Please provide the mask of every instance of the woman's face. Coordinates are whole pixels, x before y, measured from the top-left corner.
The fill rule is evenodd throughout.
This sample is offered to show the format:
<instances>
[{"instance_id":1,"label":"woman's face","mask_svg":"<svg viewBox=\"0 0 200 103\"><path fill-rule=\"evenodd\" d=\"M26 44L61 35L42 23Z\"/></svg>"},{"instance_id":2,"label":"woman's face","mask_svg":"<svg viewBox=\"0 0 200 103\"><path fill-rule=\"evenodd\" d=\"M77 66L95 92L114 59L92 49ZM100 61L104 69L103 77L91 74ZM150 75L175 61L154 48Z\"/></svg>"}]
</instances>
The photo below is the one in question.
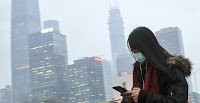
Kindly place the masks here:
<instances>
[{"instance_id":1,"label":"woman's face","mask_svg":"<svg viewBox=\"0 0 200 103\"><path fill-rule=\"evenodd\" d=\"M146 61L146 57L139 51L135 49L131 49L132 53L133 51L133 56L135 60L136 61L137 61L141 64L142 64Z\"/></svg>"}]
</instances>

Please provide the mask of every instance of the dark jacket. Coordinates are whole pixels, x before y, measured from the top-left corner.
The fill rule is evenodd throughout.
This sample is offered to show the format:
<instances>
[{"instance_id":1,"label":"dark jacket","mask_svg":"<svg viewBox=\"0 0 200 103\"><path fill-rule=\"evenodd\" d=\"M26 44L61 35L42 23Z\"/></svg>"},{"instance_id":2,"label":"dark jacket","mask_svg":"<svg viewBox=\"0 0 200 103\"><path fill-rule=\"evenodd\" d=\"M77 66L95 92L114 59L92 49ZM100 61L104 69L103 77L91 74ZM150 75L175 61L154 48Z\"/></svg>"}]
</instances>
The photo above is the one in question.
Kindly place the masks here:
<instances>
[{"instance_id":1,"label":"dark jacket","mask_svg":"<svg viewBox=\"0 0 200 103\"><path fill-rule=\"evenodd\" d=\"M164 75L166 74L159 71L158 72L158 79L160 90L160 94L155 93L146 91L145 90L141 90L138 97L138 102L141 103L187 103L188 97L188 85L186 81L185 77L190 76L191 72L191 63L188 59L184 58L181 56L175 56L168 59L167 62L170 66L171 67L170 71L171 77L168 77ZM127 103L123 101L122 101L122 103Z\"/></svg>"}]
</instances>

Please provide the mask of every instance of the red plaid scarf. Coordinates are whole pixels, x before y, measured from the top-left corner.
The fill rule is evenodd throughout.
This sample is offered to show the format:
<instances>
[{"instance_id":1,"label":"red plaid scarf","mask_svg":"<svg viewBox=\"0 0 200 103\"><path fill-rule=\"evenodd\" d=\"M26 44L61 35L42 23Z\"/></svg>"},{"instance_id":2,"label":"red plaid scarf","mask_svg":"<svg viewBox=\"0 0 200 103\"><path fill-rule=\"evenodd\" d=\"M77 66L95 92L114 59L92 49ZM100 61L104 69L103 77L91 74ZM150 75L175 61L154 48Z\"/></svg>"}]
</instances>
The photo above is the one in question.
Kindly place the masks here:
<instances>
[{"instance_id":1,"label":"red plaid scarf","mask_svg":"<svg viewBox=\"0 0 200 103\"><path fill-rule=\"evenodd\" d=\"M147 72L146 76L143 90L149 91L151 92L158 93L159 95L160 89L158 83L158 76L157 69L155 69L148 61L147 63ZM138 81L138 75L142 75L140 74L134 74L134 69L133 71L133 87L138 87L142 88L143 86L143 82ZM141 65L145 67L146 67L146 62Z\"/></svg>"}]
</instances>

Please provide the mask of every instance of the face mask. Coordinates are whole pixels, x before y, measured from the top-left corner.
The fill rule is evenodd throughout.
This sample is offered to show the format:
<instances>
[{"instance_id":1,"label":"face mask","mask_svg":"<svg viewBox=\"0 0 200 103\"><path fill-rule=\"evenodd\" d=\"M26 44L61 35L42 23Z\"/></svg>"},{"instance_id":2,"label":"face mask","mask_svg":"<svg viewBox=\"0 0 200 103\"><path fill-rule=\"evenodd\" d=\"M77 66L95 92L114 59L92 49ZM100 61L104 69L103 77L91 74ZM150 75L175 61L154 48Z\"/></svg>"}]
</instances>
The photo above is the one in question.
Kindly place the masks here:
<instances>
[{"instance_id":1,"label":"face mask","mask_svg":"<svg viewBox=\"0 0 200 103\"><path fill-rule=\"evenodd\" d=\"M146 58L140 51L139 53L135 53L134 57L136 61L137 61L141 64L144 63L145 59L146 61Z\"/></svg>"}]
</instances>

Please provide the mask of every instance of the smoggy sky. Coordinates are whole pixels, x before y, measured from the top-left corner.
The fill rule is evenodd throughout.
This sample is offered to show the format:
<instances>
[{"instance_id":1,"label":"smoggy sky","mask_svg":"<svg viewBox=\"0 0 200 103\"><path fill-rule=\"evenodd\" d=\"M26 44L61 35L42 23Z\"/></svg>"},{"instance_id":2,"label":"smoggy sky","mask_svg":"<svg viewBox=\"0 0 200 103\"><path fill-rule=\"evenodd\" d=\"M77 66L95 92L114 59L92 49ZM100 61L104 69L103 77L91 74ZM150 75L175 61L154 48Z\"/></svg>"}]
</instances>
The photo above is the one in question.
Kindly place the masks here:
<instances>
[{"instance_id":1,"label":"smoggy sky","mask_svg":"<svg viewBox=\"0 0 200 103\"><path fill-rule=\"evenodd\" d=\"M109 6L109 0L39 0L40 6L41 21L52 19L58 20L60 24L61 33L67 35L67 41L69 61L70 65L73 61L82 57L91 56L99 56L106 60L111 58L108 26ZM200 1L198 0L137 0L119 0L119 5L124 22L126 40L130 32L136 27L141 26L145 26L149 28L154 32L167 27L179 27L182 32L183 41L185 53L185 57L190 58L194 65L194 71L200 68L200 54L199 56L200 48L200 28ZM11 69L10 42L11 4L11 0L0 0L0 14L1 12L0 21L0 46L1 50L0 55L0 88L2 88L6 85L11 84ZM200 82L199 85L200 88Z\"/></svg>"}]
</instances>

